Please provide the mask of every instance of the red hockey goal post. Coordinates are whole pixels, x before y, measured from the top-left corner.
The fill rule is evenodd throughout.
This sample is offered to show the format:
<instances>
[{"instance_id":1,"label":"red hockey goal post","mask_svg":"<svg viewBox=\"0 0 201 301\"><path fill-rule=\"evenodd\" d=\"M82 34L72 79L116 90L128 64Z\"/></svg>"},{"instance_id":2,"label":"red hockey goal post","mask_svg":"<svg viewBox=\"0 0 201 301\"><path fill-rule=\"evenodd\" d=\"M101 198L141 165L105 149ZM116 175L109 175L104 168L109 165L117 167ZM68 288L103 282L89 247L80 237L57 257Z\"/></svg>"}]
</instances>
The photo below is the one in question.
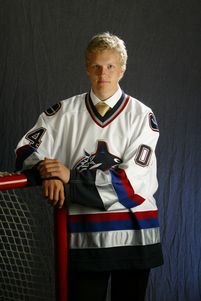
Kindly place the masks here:
<instances>
[{"instance_id":1,"label":"red hockey goal post","mask_svg":"<svg viewBox=\"0 0 201 301\"><path fill-rule=\"evenodd\" d=\"M27 179L24 174L16 173L0 173L0 258L0 300L5 301L18 301L29 300L34 301L38 300L51 301L55 300L62 301L67 301L67 252L68 246L67 237L66 208L54 209L42 198L41 191L41 187L27 187Z\"/></svg>"}]
</instances>

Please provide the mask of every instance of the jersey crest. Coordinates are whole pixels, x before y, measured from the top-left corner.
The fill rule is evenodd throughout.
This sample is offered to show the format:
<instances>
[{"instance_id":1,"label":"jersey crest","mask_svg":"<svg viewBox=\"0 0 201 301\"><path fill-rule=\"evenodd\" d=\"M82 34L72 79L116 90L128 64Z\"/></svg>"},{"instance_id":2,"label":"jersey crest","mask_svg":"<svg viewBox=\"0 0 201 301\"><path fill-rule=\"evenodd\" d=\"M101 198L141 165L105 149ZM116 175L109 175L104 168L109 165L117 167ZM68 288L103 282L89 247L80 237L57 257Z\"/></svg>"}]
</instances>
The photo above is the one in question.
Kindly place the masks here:
<instances>
[{"instance_id":1,"label":"jersey crest","mask_svg":"<svg viewBox=\"0 0 201 301\"><path fill-rule=\"evenodd\" d=\"M54 115L60 110L61 106L61 102L54 104L53 106L47 109L44 113L48 116L53 116Z\"/></svg>"},{"instance_id":2,"label":"jersey crest","mask_svg":"<svg viewBox=\"0 0 201 301\"><path fill-rule=\"evenodd\" d=\"M104 171L109 169L121 163L122 163L122 159L112 154L108 151L108 148L106 142L102 141L98 141L98 144L97 149L95 153L89 154L88 152L84 151L85 155L74 167L76 169L80 172L90 169L90 170L95 169L100 169Z\"/></svg>"}]
</instances>

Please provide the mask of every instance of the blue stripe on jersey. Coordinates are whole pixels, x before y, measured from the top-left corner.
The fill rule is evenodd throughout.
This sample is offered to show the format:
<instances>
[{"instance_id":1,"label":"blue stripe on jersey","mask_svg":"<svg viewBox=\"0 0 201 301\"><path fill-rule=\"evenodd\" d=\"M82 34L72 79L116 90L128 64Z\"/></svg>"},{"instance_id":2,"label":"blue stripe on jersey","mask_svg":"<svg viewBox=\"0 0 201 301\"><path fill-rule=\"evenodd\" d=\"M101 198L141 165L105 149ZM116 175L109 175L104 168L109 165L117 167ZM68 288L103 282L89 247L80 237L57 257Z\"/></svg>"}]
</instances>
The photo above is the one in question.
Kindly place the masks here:
<instances>
[{"instance_id":1,"label":"blue stripe on jersey","mask_svg":"<svg viewBox=\"0 0 201 301\"><path fill-rule=\"evenodd\" d=\"M140 204L133 199L129 198L128 194L122 183L122 182L119 177L117 172L111 170L110 173L111 171L112 180L112 184L117 194L119 200L121 204L127 208L131 208L135 207L139 205Z\"/></svg>"},{"instance_id":2,"label":"blue stripe on jersey","mask_svg":"<svg viewBox=\"0 0 201 301\"><path fill-rule=\"evenodd\" d=\"M126 230L136 230L159 227L158 219L156 218L152 218L143 220L138 220L132 219L134 220L114 220L110 221L90 222L82 222L70 223L69 228L70 233L87 232L96 232L105 231Z\"/></svg>"}]
</instances>

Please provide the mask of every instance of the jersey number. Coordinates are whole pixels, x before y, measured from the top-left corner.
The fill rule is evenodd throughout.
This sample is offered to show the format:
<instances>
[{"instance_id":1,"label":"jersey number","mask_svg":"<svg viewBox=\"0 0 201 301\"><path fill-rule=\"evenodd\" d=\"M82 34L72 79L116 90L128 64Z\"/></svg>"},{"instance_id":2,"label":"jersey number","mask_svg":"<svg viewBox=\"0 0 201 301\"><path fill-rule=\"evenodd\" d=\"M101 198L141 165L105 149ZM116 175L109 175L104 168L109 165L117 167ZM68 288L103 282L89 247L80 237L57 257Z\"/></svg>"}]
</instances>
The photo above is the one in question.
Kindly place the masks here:
<instances>
[{"instance_id":1,"label":"jersey number","mask_svg":"<svg viewBox=\"0 0 201 301\"><path fill-rule=\"evenodd\" d=\"M145 145L140 145L140 147L139 147L137 155L135 159L136 164L137 164L144 167L148 165L152 151L152 150L149 146Z\"/></svg>"},{"instance_id":2,"label":"jersey number","mask_svg":"<svg viewBox=\"0 0 201 301\"><path fill-rule=\"evenodd\" d=\"M36 147L34 148L38 148L40 145L42 141L42 139L41 139L44 134L46 130L46 129L41 127L41 128L38 129L28 133L25 138L30 141L31 146Z\"/></svg>"}]
</instances>

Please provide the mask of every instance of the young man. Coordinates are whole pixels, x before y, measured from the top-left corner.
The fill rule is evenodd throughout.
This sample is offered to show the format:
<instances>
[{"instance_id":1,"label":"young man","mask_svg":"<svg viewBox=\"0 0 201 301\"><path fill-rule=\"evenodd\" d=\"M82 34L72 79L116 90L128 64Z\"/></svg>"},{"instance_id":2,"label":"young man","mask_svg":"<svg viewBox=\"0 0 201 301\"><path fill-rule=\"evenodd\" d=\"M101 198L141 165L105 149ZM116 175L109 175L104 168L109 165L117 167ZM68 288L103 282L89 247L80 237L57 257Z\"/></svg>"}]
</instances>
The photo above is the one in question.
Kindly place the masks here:
<instances>
[{"instance_id":1,"label":"young man","mask_svg":"<svg viewBox=\"0 0 201 301\"><path fill-rule=\"evenodd\" d=\"M106 296L108 280L111 275L111 297L113 301L120 300L144 300L149 272L151 268L161 265L163 261L161 249L157 206L153 196L157 189L156 164L155 150L159 134L158 127L152 110L134 98L124 93L119 86L119 81L123 76L126 69L127 53L124 42L116 36L109 33L95 35L90 41L86 50L86 68L91 84L91 91L60 102L41 114L36 124L20 141L17 148L17 169L26 171L28 175L39 173L42 183L44 196L54 205L63 206L64 200L69 212L70 250L70 300L76 301L83 300L104 301Z\"/></svg>"}]
</instances>

